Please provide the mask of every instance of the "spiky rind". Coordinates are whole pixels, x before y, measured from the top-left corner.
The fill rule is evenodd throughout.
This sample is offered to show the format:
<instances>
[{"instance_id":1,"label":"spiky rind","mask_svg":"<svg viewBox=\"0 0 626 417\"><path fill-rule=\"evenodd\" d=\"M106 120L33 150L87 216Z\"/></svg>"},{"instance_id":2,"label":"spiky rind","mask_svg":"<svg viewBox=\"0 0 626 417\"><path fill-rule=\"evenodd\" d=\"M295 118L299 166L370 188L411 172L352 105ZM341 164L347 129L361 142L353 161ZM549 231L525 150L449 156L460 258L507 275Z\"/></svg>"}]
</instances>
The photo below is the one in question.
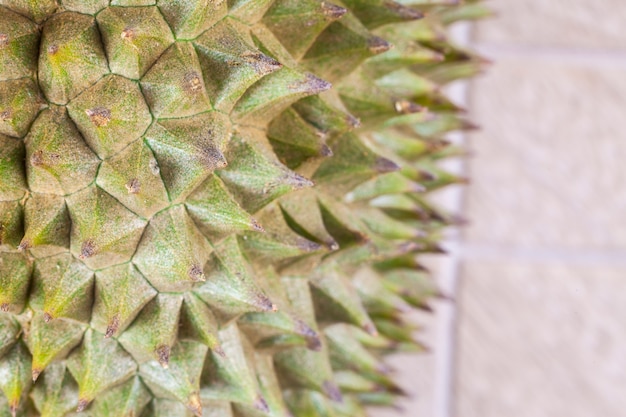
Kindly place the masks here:
<instances>
[{"instance_id":1,"label":"spiky rind","mask_svg":"<svg viewBox=\"0 0 626 417\"><path fill-rule=\"evenodd\" d=\"M474 3L461 7L445 3L405 6L386 0L349 0L336 4L320 0L192 0L36 1L0 0L0 389L0 413L62 417L84 412L91 416L165 415L276 416L303 415L364 416L361 403L388 404L404 392L391 379L382 357L393 350L424 350L413 338L415 327L402 315L412 307L428 310L430 297L441 296L415 257L423 252L439 252L439 229L458 220L427 202L424 193L464 180L437 168L436 161L460 153L442 137L447 131L472 128L458 113L461 109L442 95L439 85L478 72L485 62L447 42L443 24L484 14Z\"/></svg>"}]
</instances>

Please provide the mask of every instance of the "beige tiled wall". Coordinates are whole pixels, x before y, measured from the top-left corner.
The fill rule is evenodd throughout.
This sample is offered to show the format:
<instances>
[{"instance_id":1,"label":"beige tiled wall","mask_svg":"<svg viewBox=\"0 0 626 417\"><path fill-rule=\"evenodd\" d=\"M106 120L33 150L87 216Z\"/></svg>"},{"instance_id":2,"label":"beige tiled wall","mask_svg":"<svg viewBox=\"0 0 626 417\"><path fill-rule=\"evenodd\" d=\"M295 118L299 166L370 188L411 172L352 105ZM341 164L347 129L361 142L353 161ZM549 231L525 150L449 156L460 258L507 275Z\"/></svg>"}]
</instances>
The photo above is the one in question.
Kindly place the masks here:
<instances>
[{"instance_id":1,"label":"beige tiled wall","mask_svg":"<svg viewBox=\"0 0 626 417\"><path fill-rule=\"evenodd\" d=\"M478 26L474 45L496 63L487 74L470 86L470 112L483 131L471 136L469 143L476 156L468 163L472 185L466 191L465 214L473 223L464 230L458 299L454 407L448 417L579 417L589 416L616 417L626 415L626 269L626 3L622 0L501 0L489 2L500 16Z\"/></svg>"},{"instance_id":2,"label":"beige tiled wall","mask_svg":"<svg viewBox=\"0 0 626 417\"><path fill-rule=\"evenodd\" d=\"M495 18L478 24L471 39L472 46L495 63L486 74L470 84L465 104L482 130L465 138L474 155L463 167L473 183L462 192L462 203L456 207L472 223L449 241L450 257L437 263L440 281L457 302L437 303L435 317L421 317L428 330L424 337L434 352L424 357L399 357L394 360L404 387L417 396L404 402L404 411L383 411L374 416L399 417L626 417L626 0L493 0L486 2L498 13Z\"/></svg>"}]
</instances>

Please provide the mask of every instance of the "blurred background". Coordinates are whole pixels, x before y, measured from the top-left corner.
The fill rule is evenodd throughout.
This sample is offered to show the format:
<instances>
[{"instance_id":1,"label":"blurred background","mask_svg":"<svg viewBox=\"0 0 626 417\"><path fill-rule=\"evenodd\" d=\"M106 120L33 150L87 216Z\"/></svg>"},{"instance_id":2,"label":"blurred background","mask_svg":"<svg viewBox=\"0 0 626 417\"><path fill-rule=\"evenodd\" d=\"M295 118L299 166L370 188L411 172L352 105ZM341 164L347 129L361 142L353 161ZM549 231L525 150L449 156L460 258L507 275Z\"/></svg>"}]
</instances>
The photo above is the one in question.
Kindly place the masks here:
<instances>
[{"instance_id":1,"label":"blurred background","mask_svg":"<svg viewBox=\"0 0 626 417\"><path fill-rule=\"evenodd\" d=\"M421 338L433 351L423 356L398 356L393 359L403 387L413 395L397 410L375 411L375 417L622 417L626 415L626 312L626 0L492 0L487 2L497 16L478 25L456 27L455 37L494 62L484 75L466 85L455 85L450 92L457 103L464 105L482 130L457 137L472 151L472 157L450 166L472 179L468 187L449 190L436 198L469 221L469 225L452 233L445 246L450 252L448 257L428 260L444 291L455 300L434 303L435 314L416 317L426 326Z\"/></svg>"}]
</instances>

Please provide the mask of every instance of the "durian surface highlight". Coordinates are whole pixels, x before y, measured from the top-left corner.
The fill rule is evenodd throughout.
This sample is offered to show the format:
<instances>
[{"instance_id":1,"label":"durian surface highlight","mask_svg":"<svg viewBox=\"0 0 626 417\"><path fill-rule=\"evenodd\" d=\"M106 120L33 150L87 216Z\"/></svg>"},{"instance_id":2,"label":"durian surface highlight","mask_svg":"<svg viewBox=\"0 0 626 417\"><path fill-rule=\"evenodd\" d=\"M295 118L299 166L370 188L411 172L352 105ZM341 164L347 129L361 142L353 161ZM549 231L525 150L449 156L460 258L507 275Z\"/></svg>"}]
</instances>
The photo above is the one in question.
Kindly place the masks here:
<instances>
[{"instance_id":1,"label":"durian surface highlight","mask_svg":"<svg viewBox=\"0 0 626 417\"><path fill-rule=\"evenodd\" d=\"M345 0L338 2L305 0L0 0L0 391L0 416L210 416L214 417L365 416L367 405L391 405L402 393L383 357L391 352L423 350L405 313L417 308L428 310L428 300L440 294L419 260L420 253L439 253L440 230L456 220L428 202L426 193L463 180L436 166L439 160L463 153L444 139L446 132L473 127L440 89L444 84L479 73L485 61L450 43L445 28L456 21L484 17L488 12L478 1L432 0Z\"/></svg>"}]
</instances>

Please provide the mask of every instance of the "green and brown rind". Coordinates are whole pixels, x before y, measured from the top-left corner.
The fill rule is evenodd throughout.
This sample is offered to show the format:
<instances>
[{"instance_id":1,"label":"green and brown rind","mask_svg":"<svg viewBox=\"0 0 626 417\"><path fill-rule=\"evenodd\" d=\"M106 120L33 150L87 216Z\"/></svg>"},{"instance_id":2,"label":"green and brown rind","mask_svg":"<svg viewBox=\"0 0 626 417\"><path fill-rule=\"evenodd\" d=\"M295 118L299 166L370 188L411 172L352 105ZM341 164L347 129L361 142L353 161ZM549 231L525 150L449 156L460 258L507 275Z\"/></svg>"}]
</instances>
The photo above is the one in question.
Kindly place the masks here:
<instances>
[{"instance_id":1,"label":"green and brown rind","mask_svg":"<svg viewBox=\"0 0 626 417\"><path fill-rule=\"evenodd\" d=\"M444 84L479 73L485 62L450 42L445 28L456 21L479 18L489 13L476 1L402 0L346 0L342 3L313 0L36 0L0 0L0 392L0 416L187 416L254 417L365 416L367 405L391 405L403 392L383 358L391 352L422 349L405 314L414 309L427 309L431 298L440 295L418 255L439 252L440 231L456 220L428 202L428 192L463 180L437 167L437 161L460 153L444 139L448 132L472 127L442 91Z\"/></svg>"}]
</instances>

